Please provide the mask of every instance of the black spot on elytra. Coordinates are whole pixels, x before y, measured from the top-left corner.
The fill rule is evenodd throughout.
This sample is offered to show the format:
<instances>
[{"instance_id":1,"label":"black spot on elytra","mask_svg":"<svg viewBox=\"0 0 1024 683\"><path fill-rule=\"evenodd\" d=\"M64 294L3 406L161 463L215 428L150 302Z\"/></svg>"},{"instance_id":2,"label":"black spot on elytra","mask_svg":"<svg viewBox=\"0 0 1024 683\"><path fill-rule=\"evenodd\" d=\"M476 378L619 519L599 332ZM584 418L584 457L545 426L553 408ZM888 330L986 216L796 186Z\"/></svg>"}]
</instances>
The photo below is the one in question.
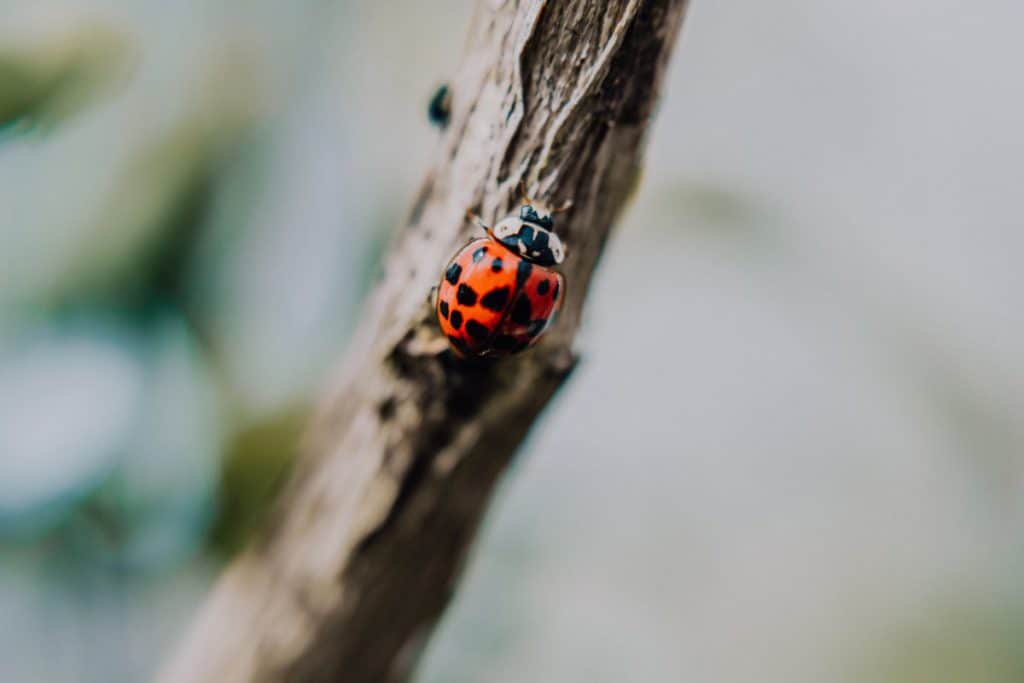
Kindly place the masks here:
<instances>
[{"instance_id":1,"label":"black spot on elytra","mask_svg":"<svg viewBox=\"0 0 1024 683\"><path fill-rule=\"evenodd\" d=\"M497 312L501 312L507 304L510 292L508 287L503 287L490 290L481 300L481 305L490 310Z\"/></svg>"},{"instance_id":2,"label":"black spot on elytra","mask_svg":"<svg viewBox=\"0 0 1024 683\"><path fill-rule=\"evenodd\" d=\"M517 267L516 282L516 288L521 289L529 278L532 272L533 266L531 263L525 260L521 260Z\"/></svg>"},{"instance_id":3,"label":"black spot on elytra","mask_svg":"<svg viewBox=\"0 0 1024 683\"><path fill-rule=\"evenodd\" d=\"M473 319L466 320L466 331L476 340L481 341L487 338L489 331L487 327Z\"/></svg>"},{"instance_id":4,"label":"black spot on elytra","mask_svg":"<svg viewBox=\"0 0 1024 683\"><path fill-rule=\"evenodd\" d=\"M459 278L462 272L462 267L457 263L452 263L448 268L445 275L445 279L451 284L453 285L457 284Z\"/></svg>"},{"instance_id":5,"label":"black spot on elytra","mask_svg":"<svg viewBox=\"0 0 1024 683\"><path fill-rule=\"evenodd\" d=\"M442 300L439 305L439 310L442 316L446 319L449 317L449 306L447 301Z\"/></svg>"},{"instance_id":6,"label":"black spot on elytra","mask_svg":"<svg viewBox=\"0 0 1024 683\"><path fill-rule=\"evenodd\" d=\"M457 330L460 329L463 321L463 317L461 312L456 309L451 312L450 319L450 323L453 328Z\"/></svg>"},{"instance_id":7,"label":"black spot on elytra","mask_svg":"<svg viewBox=\"0 0 1024 683\"><path fill-rule=\"evenodd\" d=\"M472 259L474 263L478 263L480 261L486 256L487 252L487 247L479 247L473 254Z\"/></svg>"},{"instance_id":8,"label":"black spot on elytra","mask_svg":"<svg viewBox=\"0 0 1024 683\"><path fill-rule=\"evenodd\" d=\"M472 306L476 304L477 298L477 294L471 287L464 283L459 285L457 293L457 301L464 306Z\"/></svg>"},{"instance_id":9,"label":"black spot on elytra","mask_svg":"<svg viewBox=\"0 0 1024 683\"><path fill-rule=\"evenodd\" d=\"M498 335L492 342L493 348L498 351L509 352L515 352L523 349L526 345L526 343L515 337L510 335Z\"/></svg>"},{"instance_id":10,"label":"black spot on elytra","mask_svg":"<svg viewBox=\"0 0 1024 683\"><path fill-rule=\"evenodd\" d=\"M519 296L513 306L511 313L511 318L514 323L521 325L529 325L532 315L532 310L529 299L525 294Z\"/></svg>"},{"instance_id":11,"label":"black spot on elytra","mask_svg":"<svg viewBox=\"0 0 1024 683\"><path fill-rule=\"evenodd\" d=\"M542 318L541 319L533 320L529 325L527 329L527 334L531 337L535 337L541 333L545 328L547 320Z\"/></svg>"},{"instance_id":12,"label":"black spot on elytra","mask_svg":"<svg viewBox=\"0 0 1024 683\"><path fill-rule=\"evenodd\" d=\"M552 302L557 301L559 295L560 287L559 283L560 282L556 281L554 287L552 295Z\"/></svg>"},{"instance_id":13,"label":"black spot on elytra","mask_svg":"<svg viewBox=\"0 0 1024 683\"><path fill-rule=\"evenodd\" d=\"M537 287L537 291L539 295L544 296L549 291L550 285L550 281L545 279L540 282Z\"/></svg>"},{"instance_id":14,"label":"black spot on elytra","mask_svg":"<svg viewBox=\"0 0 1024 683\"><path fill-rule=\"evenodd\" d=\"M491 270L496 273L501 272L503 268L503 261L499 258L495 258L491 265Z\"/></svg>"}]
</instances>

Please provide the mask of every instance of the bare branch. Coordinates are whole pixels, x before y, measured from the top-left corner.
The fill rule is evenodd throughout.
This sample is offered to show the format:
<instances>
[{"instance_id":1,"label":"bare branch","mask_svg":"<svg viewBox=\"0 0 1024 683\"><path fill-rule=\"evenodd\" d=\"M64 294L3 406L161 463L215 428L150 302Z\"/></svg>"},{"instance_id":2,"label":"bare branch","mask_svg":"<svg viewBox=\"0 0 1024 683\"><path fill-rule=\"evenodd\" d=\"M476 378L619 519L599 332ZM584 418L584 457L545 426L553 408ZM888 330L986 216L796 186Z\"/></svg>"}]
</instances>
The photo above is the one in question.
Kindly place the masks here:
<instances>
[{"instance_id":1,"label":"bare branch","mask_svg":"<svg viewBox=\"0 0 1024 683\"><path fill-rule=\"evenodd\" d=\"M462 67L452 83L452 114L435 163L387 260L385 275L372 297L364 325L310 429L300 467L279 501L271 526L224 573L184 643L163 673L162 681L404 681L451 594L468 548L499 475L541 411L576 364L571 345L591 276L610 230L637 181L645 136L669 56L682 21L686 0L551 0L519 3L490 1L478 7ZM557 230L571 249L563 268L569 289L558 321L537 348L519 357L486 363L459 362L443 349L428 297L449 255L476 230L464 218L473 209L491 224L515 205L521 180L532 196L554 205L572 198L574 206L558 218Z\"/></svg>"}]
</instances>

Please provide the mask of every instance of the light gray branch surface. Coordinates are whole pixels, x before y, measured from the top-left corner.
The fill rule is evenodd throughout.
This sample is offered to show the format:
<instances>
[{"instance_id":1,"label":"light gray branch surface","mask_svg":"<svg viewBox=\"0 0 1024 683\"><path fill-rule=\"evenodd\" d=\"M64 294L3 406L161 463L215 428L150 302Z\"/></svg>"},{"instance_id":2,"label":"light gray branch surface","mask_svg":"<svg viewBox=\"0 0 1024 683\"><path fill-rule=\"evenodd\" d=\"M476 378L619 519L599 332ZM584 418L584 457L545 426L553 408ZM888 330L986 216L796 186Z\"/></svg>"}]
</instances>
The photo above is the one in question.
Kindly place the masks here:
<instances>
[{"instance_id":1,"label":"light gray branch surface","mask_svg":"<svg viewBox=\"0 0 1024 683\"><path fill-rule=\"evenodd\" d=\"M407 223L393 245L359 333L338 376L333 379L310 428L296 472L279 499L270 525L225 571L159 679L166 683L264 681L335 681L376 683L405 680L454 590L466 554L496 482L529 428L575 365L572 344L591 276L614 222L638 180L644 142L666 65L682 22L686 0L549 0L530 2L481 1L475 10L463 63L452 81L453 114ZM559 320L535 349L512 359L482 363L459 362L444 350L428 297L451 253L475 233L463 216L470 207L491 223L517 205L521 179L533 197L553 203L572 198L575 208L557 217L556 228L570 251L562 268L568 288Z\"/></svg>"}]
</instances>

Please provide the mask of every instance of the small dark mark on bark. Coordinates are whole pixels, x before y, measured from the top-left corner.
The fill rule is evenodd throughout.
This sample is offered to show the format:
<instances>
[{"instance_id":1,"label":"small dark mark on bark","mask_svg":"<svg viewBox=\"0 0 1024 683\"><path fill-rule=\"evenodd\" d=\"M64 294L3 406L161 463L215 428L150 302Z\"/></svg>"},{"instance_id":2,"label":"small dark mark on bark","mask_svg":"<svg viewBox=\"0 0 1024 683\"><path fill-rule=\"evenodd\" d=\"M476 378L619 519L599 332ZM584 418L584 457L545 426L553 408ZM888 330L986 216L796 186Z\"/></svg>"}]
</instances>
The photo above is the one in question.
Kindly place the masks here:
<instances>
[{"instance_id":1,"label":"small dark mark on bark","mask_svg":"<svg viewBox=\"0 0 1024 683\"><path fill-rule=\"evenodd\" d=\"M427 178L422 185L418 193L411 209L407 223L407 227L411 229L417 227L421 219L423 210L433 191L434 183L434 177L431 173Z\"/></svg>"},{"instance_id":2,"label":"small dark mark on bark","mask_svg":"<svg viewBox=\"0 0 1024 683\"><path fill-rule=\"evenodd\" d=\"M378 406L378 415L381 421L385 422L391 419L395 413L397 404L395 399L393 396L389 396L380 402Z\"/></svg>"}]
</instances>

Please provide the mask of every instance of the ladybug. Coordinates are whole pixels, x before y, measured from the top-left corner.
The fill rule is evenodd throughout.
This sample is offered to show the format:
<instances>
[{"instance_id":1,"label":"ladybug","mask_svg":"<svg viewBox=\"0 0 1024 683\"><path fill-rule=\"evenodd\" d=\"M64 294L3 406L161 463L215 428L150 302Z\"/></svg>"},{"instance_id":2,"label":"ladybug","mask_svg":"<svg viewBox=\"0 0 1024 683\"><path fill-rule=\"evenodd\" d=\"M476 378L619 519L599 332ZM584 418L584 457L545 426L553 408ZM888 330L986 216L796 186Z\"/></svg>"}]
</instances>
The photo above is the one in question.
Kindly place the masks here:
<instances>
[{"instance_id":1,"label":"ladybug","mask_svg":"<svg viewBox=\"0 0 1024 683\"><path fill-rule=\"evenodd\" d=\"M471 216L486 233L486 237L475 239L456 253L443 273L437 293L436 308L440 328L458 355L464 357L500 356L519 352L535 344L555 318L564 297L565 285L563 276L551 269L564 261L565 250L560 239L553 231L552 214L569 208L571 201L554 211L525 197L520 211L503 218L492 230L475 216Z\"/></svg>"}]
</instances>

